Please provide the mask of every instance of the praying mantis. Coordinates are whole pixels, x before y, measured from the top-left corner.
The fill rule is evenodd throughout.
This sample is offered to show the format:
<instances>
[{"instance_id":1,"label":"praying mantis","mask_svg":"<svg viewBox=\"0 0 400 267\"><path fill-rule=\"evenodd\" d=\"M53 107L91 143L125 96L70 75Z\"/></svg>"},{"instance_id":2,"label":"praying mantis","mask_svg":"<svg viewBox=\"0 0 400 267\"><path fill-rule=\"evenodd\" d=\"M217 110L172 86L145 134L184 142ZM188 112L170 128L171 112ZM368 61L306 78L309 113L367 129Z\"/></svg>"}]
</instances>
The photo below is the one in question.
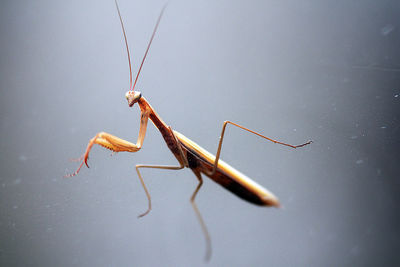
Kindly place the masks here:
<instances>
[{"instance_id":1,"label":"praying mantis","mask_svg":"<svg viewBox=\"0 0 400 267\"><path fill-rule=\"evenodd\" d=\"M190 202L195 212L200 224L206 240L206 260L209 260L211 256L211 239L205 224L195 202L195 198L203 183L202 175L205 175L231 192L241 198L251 203L261 206L269 206L280 207L279 199L272 193L263 187L235 169L220 159L220 155L225 132L227 125L232 125L277 144L283 145L294 149L305 146L313 142L311 140L299 145L293 145L281 142L267 137L231 121L224 121L215 157L210 153L188 138L165 123L150 104L146 98L139 92L134 90L139 76L148 52L155 35L166 6L163 7L161 11L153 31L134 82L132 82L132 71L129 48L125 30L119 7L117 1L115 1L126 47L130 73L130 90L125 94L129 107L133 107L136 103L140 109L140 125L138 137L136 143L130 142L105 132L101 132L95 135L88 143L85 153L77 160L82 162L75 172L65 176L70 177L77 175L85 164L89 169L88 160L90 151L95 144L99 145L114 152L136 152L140 150L143 144L149 119L160 132L170 150L180 164L175 166L169 165L154 165L140 164L136 165L136 170L137 174L148 200L148 206L146 211L138 216L142 217L149 213L152 208L150 194L145 184L140 169L147 168L173 170L179 170L185 168L190 168L193 172L197 179L198 183L190 198Z\"/></svg>"}]
</instances>

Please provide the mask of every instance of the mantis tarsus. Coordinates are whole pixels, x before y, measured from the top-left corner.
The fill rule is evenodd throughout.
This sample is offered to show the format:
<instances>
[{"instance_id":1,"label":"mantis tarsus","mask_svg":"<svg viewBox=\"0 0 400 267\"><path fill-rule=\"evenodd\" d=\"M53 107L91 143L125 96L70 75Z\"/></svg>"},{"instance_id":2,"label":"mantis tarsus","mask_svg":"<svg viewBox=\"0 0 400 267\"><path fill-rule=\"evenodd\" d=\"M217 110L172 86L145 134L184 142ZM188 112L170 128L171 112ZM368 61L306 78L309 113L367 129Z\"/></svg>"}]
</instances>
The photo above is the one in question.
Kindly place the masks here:
<instances>
[{"instance_id":1,"label":"mantis tarsus","mask_svg":"<svg viewBox=\"0 0 400 267\"><path fill-rule=\"evenodd\" d=\"M202 174L207 176L239 197L254 204L262 206L272 206L279 207L279 202L276 196L263 187L221 160L220 159L220 154L227 124L230 124L259 136L272 142L293 148L298 148L310 144L312 140L300 145L292 145L275 140L267 137L242 126L230 121L224 121L216 154L216 157L180 133L174 130L163 121L140 92L134 90L136 83L165 8L164 6L159 16L140 66L134 82L132 84L132 74L130 57L127 39L120 11L117 2L115 1L124 37L128 58L130 73L130 89L125 96L128 102L129 107L133 107L136 102L138 104L141 112L140 127L138 138L135 144L104 132L97 133L89 142L86 151L79 160L82 161L77 170L73 174L65 175L68 177L74 176L78 174L84 164L89 167L87 162L91 148L95 144L102 146L114 152L136 152L141 149L145 136L149 118L162 135L167 145L179 163L179 166L157 165L146 165L140 164L136 165L136 171L148 199L148 209L142 214L138 216L141 217L149 213L151 209L151 197L140 172L141 168L149 168L175 170L183 169L185 167L190 168L193 172L198 180L198 184L191 196L190 201L199 221L206 239L206 260L210 259L211 251L211 240L205 224L197 207L195 202L195 198L203 183Z\"/></svg>"}]
</instances>

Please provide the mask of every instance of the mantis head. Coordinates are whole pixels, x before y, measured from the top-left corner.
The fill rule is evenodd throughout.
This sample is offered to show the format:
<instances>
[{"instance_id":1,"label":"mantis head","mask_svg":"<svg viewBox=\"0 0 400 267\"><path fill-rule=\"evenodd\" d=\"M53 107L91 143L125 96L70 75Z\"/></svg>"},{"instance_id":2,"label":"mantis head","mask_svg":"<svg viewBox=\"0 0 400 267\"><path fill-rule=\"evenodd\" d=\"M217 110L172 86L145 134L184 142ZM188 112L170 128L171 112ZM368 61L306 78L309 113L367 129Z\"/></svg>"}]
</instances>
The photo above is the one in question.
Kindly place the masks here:
<instances>
[{"instance_id":1,"label":"mantis head","mask_svg":"<svg viewBox=\"0 0 400 267\"><path fill-rule=\"evenodd\" d=\"M128 102L129 107L131 107L136 103L138 102L141 97L142 96L140 92L136 91L128 91L125 95L126 98Z\"/></svg>"}]
</instances>

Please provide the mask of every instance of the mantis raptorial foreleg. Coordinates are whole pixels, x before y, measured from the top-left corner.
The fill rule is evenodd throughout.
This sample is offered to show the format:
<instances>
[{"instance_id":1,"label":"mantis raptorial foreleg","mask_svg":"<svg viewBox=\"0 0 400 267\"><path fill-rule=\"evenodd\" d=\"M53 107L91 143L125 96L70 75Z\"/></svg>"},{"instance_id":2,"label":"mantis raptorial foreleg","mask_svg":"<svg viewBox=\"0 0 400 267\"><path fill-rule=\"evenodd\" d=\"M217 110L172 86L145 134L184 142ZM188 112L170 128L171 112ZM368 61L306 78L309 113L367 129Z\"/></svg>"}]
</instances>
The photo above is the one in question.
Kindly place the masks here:
<instances>
[{"instance_id":1,"label":"mantis raptorial foreleg","mask_svg":"<svg viewBox=\"0 0 400 267\"><path fill-rule=\"evenodd\" d=\"M297 148L305 146L311 143L312 143L312 141L308 141L305 143L298 145L293 145L281 142L267 137L249 129L245 127L230 121L224 121L217 150L215 158L214 165L212 171L208 174L212 176L216 171L218 167L218 163L220 156L221 149L226 127L228 123L261 137L270 141L274 143L286 146L293 148Z\"/></svg>"},{"instance_id":2,"label":"mantis raptorial foreleg","mask_svg":"<svg viewBox=\"0 0 400 267\"><path fill-rule=\"evenodd\" d=\"M135 144L105 132L101 132L97 134L89 142L85 152L79 159L79 161L82 160L81 164L75 172L64 177L69 177L77 175L84 164L89 168L87 161L89 157L90 151L95 143L106 148L114 152L136 152L140 150L142 146L145 137L149 115L149 111L145 110L141 110L141 117L139 135L136 144Z\"/></svg>"}]
</instances>

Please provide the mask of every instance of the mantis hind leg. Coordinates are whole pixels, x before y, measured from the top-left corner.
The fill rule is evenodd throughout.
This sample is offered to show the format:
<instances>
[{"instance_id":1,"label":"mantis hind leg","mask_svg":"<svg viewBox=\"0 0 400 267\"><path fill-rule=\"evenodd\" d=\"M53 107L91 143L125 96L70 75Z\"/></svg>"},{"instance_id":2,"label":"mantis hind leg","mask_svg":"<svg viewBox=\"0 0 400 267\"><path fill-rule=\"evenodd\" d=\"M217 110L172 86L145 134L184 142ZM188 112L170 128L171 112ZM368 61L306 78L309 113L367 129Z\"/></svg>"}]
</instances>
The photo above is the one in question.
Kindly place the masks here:
<instances>
[{"instance_id":1,"label":"mantis hind leg","mask_svg":"<svg viewBox=\"0 0 400 267\"><path fill-rule=\"evenodd\" d=\"M196 214L198 220L200 224L204 235L206 240L206 248L205 261L209 261L211 257L212 248L211 245L211 239L205 223L197 206L195 202L195 198L197 194L203 183L203 180L200 172L193 170L192 170L196 176L199 182L197 186L190 199L191 204Z\"/></svg>"},{"instance_id":2,"label":"mantis hind leg","mask_svg":"<svg viewBox=\"0 0 400 267\"><path fill-rule=\"evenodd\" d=\"M211 176L215 173L218 166L218 161L220 157L220 153L222 148L222 144L226 128L227 125L230 124L254 134L274 143L290 147L295 149L298 148L305 146L312 143L312 141L311 140L299 145L293 145L289 144L279 141L275 140L260 134L245 127L230 121L224 121L217 150L214 164L213 169L210 173Z\"/></svg>"}]
</instances>

